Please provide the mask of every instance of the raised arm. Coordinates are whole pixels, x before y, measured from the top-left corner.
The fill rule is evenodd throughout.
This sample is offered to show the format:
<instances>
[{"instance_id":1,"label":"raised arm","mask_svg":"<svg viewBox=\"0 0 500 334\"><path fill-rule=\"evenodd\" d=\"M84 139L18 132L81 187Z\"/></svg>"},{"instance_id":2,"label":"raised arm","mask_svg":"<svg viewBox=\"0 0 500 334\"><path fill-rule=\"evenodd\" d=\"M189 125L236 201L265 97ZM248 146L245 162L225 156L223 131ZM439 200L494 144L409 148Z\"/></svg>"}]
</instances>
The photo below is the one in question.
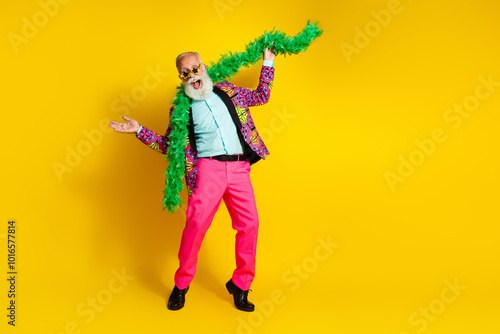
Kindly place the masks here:
<instances>
[{"instance_id":1,"label":"raised arm","mask_svg":"<svg viewBox=\"0 0 500 334\"><path fill-rule=\"evenodd\" d=\"M267 48L265 49L263 59L264 60L263 65L259 79L259 83L256 89L254 90L245 89L247 97L247 102L248 106L253 106L262 105L268 102L270 97L270 93L273 86L274 76L274 68L271 63L274 62L275 56L274 51L274 47L270 48L272 49ZM266 64L271 64L271 66L267 66Z\"/></svg>"}]
</instances>

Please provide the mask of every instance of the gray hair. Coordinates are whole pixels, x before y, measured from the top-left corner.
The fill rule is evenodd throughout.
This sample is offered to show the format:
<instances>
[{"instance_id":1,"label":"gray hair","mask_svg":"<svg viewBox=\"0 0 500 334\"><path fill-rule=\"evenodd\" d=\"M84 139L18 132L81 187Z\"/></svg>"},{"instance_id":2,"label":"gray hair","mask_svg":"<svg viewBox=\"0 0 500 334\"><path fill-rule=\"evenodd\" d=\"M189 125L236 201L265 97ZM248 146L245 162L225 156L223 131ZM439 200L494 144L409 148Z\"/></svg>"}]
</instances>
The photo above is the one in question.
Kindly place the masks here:
<instances>
[{"instance_id":1,"label":"gray hair","mask_svg":"<svg viewBox=\"0 0 500 334\"><path fill-rule=\"evenodd\" d=\"M182 58L187 55L192 54L196 55L200 62L200 64L204 64L203 63L200 56L197 52L184 52L177 56L176 61L176 68L179 70L180 63Z\"/></svg>"}]
</instances>

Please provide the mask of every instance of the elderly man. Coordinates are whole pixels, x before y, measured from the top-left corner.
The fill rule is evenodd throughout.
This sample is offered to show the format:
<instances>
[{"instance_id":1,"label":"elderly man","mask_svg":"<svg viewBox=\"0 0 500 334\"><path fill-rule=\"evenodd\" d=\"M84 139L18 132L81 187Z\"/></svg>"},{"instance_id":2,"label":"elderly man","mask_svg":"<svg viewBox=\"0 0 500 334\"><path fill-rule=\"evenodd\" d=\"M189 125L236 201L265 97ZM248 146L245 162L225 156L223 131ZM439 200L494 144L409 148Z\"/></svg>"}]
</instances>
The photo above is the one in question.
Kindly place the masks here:
<instances>
[{"instance_id":1,"label":"elderly man","mask_svg":"<svg viewBox=\"0 0 500 334\"><path fill-rule=\"evenodd\" d=\"M257 132L248 107L265 104L269 99L274 77L273 63L276 55L270 49L266 48L258 86L255 90L238 87L229 82L213 84L198 53L188 52L180 54L176 60L176 66L186 94L191 100L190 119L185 149L186 162L185 167L186 182L188 186L188 201L185 226L178 255L179 265L174 277L175 285L167 303L169 310L179 310L184 306L186 293L195 274L199 249L222 199L226 205L232 221L232 227L237 231L235 248L236 258L236 267L231 278L226 284L227 291L233 295L234 305L240 310L249 312L254 311L254 305L248 301L248 292L255 276L255 262L258 226L259 222L254 194L250 178L250 165L270 154ZM126 133L134 133L143 143L161 153L166 154L172 129L171 123L165 135L161 136L139 124L136 120L123 116L126 123L111 122L110 126L116 131Z\"/></svg>"}]
</instances>

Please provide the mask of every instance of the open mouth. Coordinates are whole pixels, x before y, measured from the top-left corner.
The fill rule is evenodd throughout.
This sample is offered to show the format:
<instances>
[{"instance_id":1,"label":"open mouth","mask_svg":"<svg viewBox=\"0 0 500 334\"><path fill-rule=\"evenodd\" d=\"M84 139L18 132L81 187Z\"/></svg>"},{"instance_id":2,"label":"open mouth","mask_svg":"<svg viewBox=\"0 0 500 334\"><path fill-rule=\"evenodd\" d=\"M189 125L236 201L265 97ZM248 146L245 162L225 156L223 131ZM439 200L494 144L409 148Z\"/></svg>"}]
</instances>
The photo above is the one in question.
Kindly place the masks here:
<instances>
[{"instance_id":1,"label":"open mouth","mask_svg":"<svg viewBox=\"0 0 500 334\"><path fill-rule=\"evenodd\" d=\"M190 84L194 87L193 88L197 89L201 88L202 84L201 80L197 80L193 82Z\"/></svg>"}]
</instances>

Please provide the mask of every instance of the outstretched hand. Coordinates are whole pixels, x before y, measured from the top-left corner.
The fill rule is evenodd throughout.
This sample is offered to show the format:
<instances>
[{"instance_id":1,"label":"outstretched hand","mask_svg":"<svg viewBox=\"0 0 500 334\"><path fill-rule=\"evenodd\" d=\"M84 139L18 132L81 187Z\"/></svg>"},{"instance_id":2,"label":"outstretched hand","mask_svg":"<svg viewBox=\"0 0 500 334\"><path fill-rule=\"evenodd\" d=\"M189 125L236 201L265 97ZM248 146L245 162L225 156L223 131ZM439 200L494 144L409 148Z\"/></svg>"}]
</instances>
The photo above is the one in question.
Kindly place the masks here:
<instances>
[{"instance_id":1,"label":"outstretched hand","mask_svg":"<svg viewBox=\"0 0 500 334\"><path fill-rule=\"evenodd\" d=\"M134 133L138 132L139 128L140 128L139 123L135 120L125 116L121 117L128 123L121 123L113 121L109 122L109 126L118 132L127 133Z\"/></svg>"}]
</instances>

